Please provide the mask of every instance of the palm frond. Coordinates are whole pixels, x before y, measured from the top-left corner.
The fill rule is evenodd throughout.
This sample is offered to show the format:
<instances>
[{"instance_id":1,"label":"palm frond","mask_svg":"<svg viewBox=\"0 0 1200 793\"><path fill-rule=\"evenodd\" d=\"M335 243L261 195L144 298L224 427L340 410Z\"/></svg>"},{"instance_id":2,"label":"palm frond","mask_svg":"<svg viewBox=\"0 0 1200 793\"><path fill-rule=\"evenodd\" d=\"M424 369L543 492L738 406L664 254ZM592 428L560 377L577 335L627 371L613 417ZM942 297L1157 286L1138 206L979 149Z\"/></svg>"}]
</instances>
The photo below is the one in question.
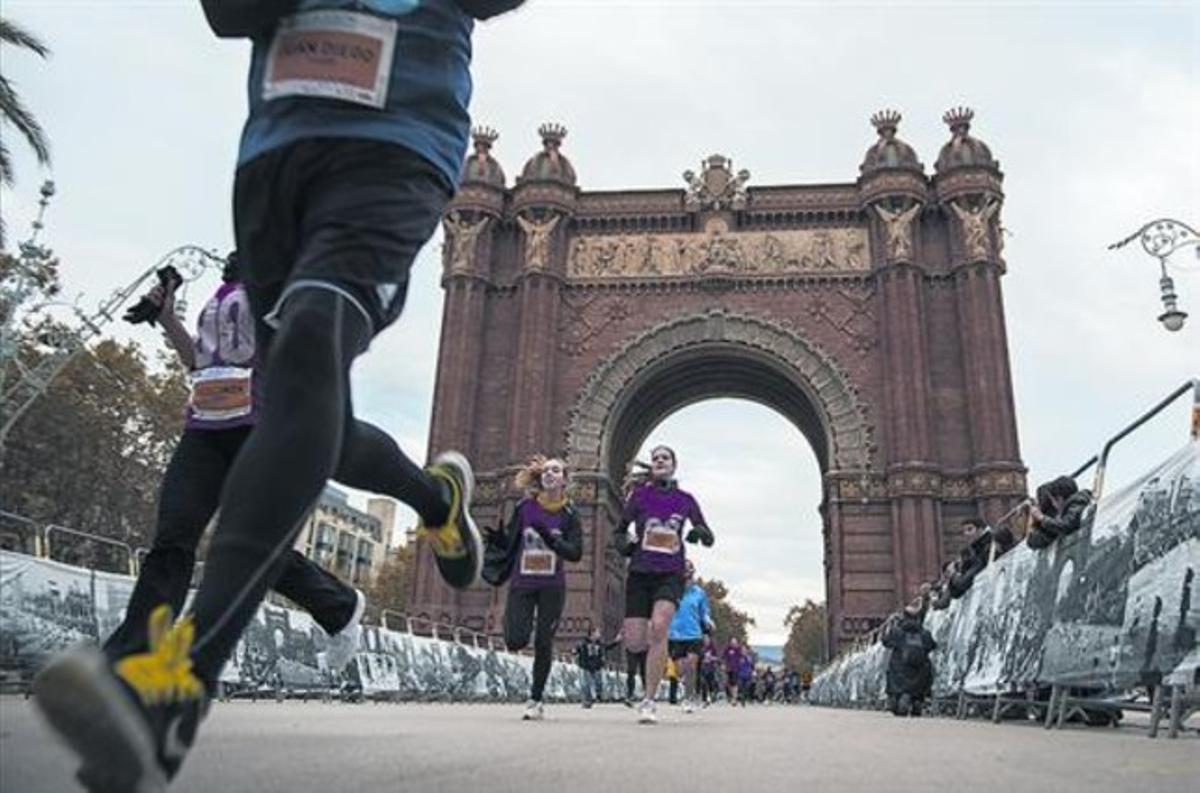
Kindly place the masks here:
<instances>
[{"instance_id":1,"label":"palm frond","mask_svg":"<svg viewBox=\"0 0 1200 793\"><path fill-rule=\"evenodd\" d=\"M0 17L0 42L28 49L45 59L49 54L49 48L35 36L9 20Z\"/></svg>"},{"instance_id":2,"label":"palm frond","mask_svg":"<svg viewBox=\"0 0 1200 793\"><path fill-rule=\"evenodd\" d=\"M34 152L40 164L47 165L50 161L49 143L41 126L31 113L26 109L7 79L0 75L0 121L11 123L24 136Z\"/></svg>"}]
</instances>

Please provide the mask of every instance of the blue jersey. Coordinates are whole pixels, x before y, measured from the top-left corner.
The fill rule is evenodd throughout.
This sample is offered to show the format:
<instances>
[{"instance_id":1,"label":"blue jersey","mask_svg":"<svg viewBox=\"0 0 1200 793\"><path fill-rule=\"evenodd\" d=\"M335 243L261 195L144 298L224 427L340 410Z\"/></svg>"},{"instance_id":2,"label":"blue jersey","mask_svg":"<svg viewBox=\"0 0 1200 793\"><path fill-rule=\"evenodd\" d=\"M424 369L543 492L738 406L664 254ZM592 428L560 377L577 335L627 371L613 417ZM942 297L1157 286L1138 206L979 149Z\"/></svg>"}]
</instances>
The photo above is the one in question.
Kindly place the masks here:
<instances>
[{"instance_id":1,"label":"blue jersey","mask_svg":"<svg viewBox=\"0 0 1200 793\"><path fill-rule=\"evenodd\" d=\"M711 622L707 595L703 588L693 583L688 586L681 599L670 627L669 639L676 641L693 641L702 639L705 625Z\"/></svg>"},{"instance_id":2,"label":"blue jersey","mask_svg":"<svg viewBox=\"0 0 1200 793\"><path fill-rule=\"evenodd\" d=\"M254 39L248 84L249 115L241 138L239 166L264 153L303 139L322 137L369 139L399 144L424 157L444 174L450 187L456 186L466 151L469 134L468 105L472 88L470 74L472 18L453 0L299 0L297 13L282 19L271 33Z\"/></svg>"}]
</instances>

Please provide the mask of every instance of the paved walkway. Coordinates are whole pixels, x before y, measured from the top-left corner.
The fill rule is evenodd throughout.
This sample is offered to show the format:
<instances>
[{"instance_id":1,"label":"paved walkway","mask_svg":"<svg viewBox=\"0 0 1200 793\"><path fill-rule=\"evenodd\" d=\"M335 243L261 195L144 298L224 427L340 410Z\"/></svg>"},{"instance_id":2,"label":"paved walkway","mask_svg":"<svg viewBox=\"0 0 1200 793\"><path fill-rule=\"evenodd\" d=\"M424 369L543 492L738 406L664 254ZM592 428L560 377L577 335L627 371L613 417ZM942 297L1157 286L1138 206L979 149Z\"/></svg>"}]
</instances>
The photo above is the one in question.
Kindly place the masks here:
<instances>
[{"instance_id":1,"label":"paved walkway","mask_svg":"<svg viewBox=\"0 0 1200 793\"><path fill-rule=\"evenodd\" d=\"M1031 724L927 719L903 720L880 713L798 707L712 708L692 717L661 707L662 723L651 728L635 725L632 711L610 704L587 711L571 705L549 706L545 723L521 723L519 705L425 705L236 702L217 704L171 793L286 793L394 793L398 791L486 791L490 793L686 791L712 793L790 792L795 791L896 793L962 789L974 793L1005 792L1168 793L1200 790L1200 741L1194 728L1178 740L1148 740L1143 730L1070 728L1051 733ZM26 700L0 696L0 790L4 793L59 793L72 790L73 766L67 752L55 743Z\"/></svg>"}]
</instances>

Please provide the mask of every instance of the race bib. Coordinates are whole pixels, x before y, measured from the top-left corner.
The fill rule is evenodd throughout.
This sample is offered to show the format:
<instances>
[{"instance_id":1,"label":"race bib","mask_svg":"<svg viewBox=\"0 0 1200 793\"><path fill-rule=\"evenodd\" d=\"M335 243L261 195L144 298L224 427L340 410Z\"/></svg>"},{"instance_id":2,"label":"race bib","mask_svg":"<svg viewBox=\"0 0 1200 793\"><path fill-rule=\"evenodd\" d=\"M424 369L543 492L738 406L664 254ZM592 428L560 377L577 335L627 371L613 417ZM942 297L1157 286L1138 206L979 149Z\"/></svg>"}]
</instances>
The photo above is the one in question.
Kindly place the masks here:
<instances>
[{"instance_id":1,"label":"race bib","mask_svg":"<svg viewBox=\"0 0 1200 793\"><path fill-rule=\"evenodd\" d=\"M252 369L236 367L211 367L192 373L191 378L191 390L190 407L194 418L203 421L221 421L246 416L253 410Z\"/></svg>"},{"instance_id":2,"label":"race bib","mask_svg":"<svg viewBox=\"0 0 1200 793\"><path fill-rule=\"evenodd\" d=\"M647 522L643 536L642 549L649 552L667 554L677 554L680 549L680 540L678 532L669 526L654 522Z\"/></svg>"},{"instance_id":3,"label":"race bib","mask_svg":"<svg viewBox=\"0 0 1200 793\"><path fill-rule=\"evenodd\" d=\"M528 549L521 554L520 565L520 573L524 576L554 576L557 571L557 556L553 551Z\"/></svg>"},{"instance_id":4,"label":"race bib","mask_svg":"<svg viewBox=\"0 0 1200 793\"><path fill-rule=\"evenodd\" d=\"M299 96L339 100L376 108L385 108L394 54L397 29L396 21L356 12L327 10L301 13L280 21L269 49L265 66L262 94L264 100Z\"/></svg>"}]
</instances>

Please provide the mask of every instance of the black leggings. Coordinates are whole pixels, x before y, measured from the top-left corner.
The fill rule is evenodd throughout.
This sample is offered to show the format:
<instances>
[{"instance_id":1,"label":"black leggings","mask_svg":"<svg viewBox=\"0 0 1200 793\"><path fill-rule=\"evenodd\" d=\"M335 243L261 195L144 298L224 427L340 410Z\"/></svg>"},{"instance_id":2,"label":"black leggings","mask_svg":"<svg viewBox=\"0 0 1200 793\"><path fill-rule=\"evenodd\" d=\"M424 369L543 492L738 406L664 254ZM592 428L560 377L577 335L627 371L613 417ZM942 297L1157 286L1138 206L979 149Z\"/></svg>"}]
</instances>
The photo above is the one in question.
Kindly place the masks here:
<instances>
[{"instance_id":1,"label":"black leggings","mask_svg":"<svg viewBox=\"0 0 1200 793\"><path fill-rule=\"evenodd\" d=\"M530 699L540 702L543 698L545 685L551 668L555 635L565 602L566 592L564 588L551 586L537 589L509 589L506 606L504 627L506 645L510 651L519 651L527 646L536 623L536 633L534 639L534 663Z\"/></svg>"},{"instance_id":2,"label":"black leggings","mask_svg":"<svg viewBox=\"0 0 1200 793\"><path fill-rule=\"evenodd\" d=\"M366 348L371 333L365 318L344 297L326 289L308 288L295 292L285 304L280 327L269 343L265 376L265 396L258 422L230 469L221 497L220 516L193 611L197 639L192 652L197 674L211 686L269 587L276 583L301 524L329 478L335 476L348 485L393 495L413 507L428 526L444 523L449 508L439 484L404 456L396 444L382 432L354 420L350 411L349 370L354 358ZM257 316L265 315L264 294L248 289Z\"/></svg>"},{"instance_id":3,"label":"black leggings","mask_svg":"<svg viewBox=\"0 0 1200 793\"><path fill-rule=\"evenodd\" d=\"M122 622L104 643L104 651L112 658L148 650L148 620L152 609L165 602L178 615L185 600L193 572L197 545L216 509L226 475L250 430L249 426L218 430L186 430L180 439L169 462L160 489L156 528L153 545L143 562ZM307 610L329 635L338 632L350 621L358 601L353 589L293 549L284 556L281 573L273 588Z\"/></svg>"}]
</instances>

